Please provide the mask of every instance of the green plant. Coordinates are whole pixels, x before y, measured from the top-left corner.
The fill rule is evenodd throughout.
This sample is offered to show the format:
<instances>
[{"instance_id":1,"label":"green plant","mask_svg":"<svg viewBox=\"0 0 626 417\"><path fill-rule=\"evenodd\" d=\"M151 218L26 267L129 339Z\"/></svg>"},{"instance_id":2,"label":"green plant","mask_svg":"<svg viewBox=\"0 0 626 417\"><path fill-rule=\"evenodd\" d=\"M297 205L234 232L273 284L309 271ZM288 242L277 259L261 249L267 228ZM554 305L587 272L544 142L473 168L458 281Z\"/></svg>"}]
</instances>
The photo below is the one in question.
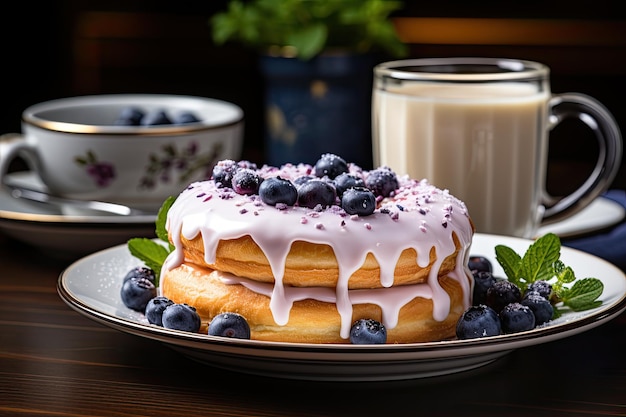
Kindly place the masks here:
<instances>
[{"instance_id":1,"label":"green plant","mask_svg":"<svg viewBox=\"0 0 626 417\"><path fill-rule=\"evenodd\" d=\"M214 15L210 20L214 42L220 45L232 40L265 52L297 57L306 61L325 50L340 49L360 53L383 51L398 57L406 55L408 47L400 41L388 15L401 8L403 2L390 0L254 0L246 2L239 0L233 0L226 11Z\"/></svg>"}]
</instances>

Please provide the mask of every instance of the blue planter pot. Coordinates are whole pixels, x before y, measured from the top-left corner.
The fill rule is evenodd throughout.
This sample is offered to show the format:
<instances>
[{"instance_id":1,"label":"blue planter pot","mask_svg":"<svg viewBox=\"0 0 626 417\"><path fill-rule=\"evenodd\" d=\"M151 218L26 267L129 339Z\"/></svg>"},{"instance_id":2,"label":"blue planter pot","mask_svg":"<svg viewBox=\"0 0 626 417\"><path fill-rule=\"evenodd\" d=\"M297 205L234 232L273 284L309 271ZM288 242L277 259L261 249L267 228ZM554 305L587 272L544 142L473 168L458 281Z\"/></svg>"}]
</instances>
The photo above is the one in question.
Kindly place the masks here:
<instances>
[{"instance_id":1,"label":"blue planter pot","mask_svg":"<svg viewBox=\"0 0 626 417\"><path fill-rule=\"evenodd\" d=\"M373 57L366 55L329 55L319 56L307 62L294 58L262 56L260 60L261 72L266 82L265 109L265 145L267 162L272 165L279 165L289 162L304 162L312 164L324 153L334 153L367 169L372 167L371 122L371 101Z\"/></svg>"}]
</instances>

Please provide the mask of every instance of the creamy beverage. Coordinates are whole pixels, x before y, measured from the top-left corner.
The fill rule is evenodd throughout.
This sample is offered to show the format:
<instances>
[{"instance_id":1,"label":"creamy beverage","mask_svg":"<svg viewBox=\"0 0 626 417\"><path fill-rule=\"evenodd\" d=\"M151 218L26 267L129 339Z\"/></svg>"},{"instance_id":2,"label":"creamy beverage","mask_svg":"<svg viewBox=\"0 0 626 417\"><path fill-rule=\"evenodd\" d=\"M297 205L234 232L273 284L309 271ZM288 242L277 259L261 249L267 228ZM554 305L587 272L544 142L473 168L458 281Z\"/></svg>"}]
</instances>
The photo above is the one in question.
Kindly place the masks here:
<instances>
[{"instance_id":1,"label":"creamy beverage","mask_svg":"<svg viewBox=\"0 0 626 417\"><path fill-rule=\"evenodd\" d=\"M549 92L529 83L509 82L466 84L443 82L407 82L374 89L374 156L376 165L387 165L400 174L405 173L414 178L426 178L439 188L446 188L466 203L478 232L530 237L535 231L541 218L541 190L544 184L547 158L548 110Z\"/></svg>"},{"instance_id":2,"label":"creamy beverage","mask_svg":"<svg viewBox=\"0 0 626 417\"><path fill-rule=\"evenodd\" d=\"M511 59L467 57L452 57L403 60L380 63L374 69L372 110L374 166L387 165L399 174L407 174L413 178L424 178L437 187L446 189L465 202L478 232L534 238L540 225L565 219L583 209L609 187L620 167L622 152L621 132L615 120L601 103L586 95L578 93L552 94L550 89L549 68L541 63ZM570 195L558 196L549 195L546 188L546 175L548 167L548 143L551 130L570 117L584 123L593 132L599 151L595 169Z\"/></svg>"}]
</instances>

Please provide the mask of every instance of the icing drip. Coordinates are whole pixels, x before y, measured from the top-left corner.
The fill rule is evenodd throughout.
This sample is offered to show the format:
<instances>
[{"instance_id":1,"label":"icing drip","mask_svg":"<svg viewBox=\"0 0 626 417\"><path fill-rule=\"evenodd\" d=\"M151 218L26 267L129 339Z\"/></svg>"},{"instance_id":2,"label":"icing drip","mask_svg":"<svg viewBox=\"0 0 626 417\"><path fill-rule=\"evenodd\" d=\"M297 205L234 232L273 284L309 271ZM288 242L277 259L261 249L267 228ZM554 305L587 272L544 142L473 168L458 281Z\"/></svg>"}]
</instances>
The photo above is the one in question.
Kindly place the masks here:
<instances>
[{"instance_id":1,"label":"icing drip","mask_svg":"<svg viewBox=\"0 0 626 417\"><path fill-rule=\"evenodd\" d=\"M191 240L200 233L204 242L205 261L210 264L214 262L219 241L249 235L264 252L270 264L275 280L274 285L259 284L241 277L224 279L228 282L242 284L253 290L271 297L270 306L274 319L278 325L287 324L293 301L312 298L335 303L342 320L341 337L347 340L352 322L352 305L365 302L379 305L382 309L385 327L394 328L400 308L416 296L433 299L433 319L443 321L449 313L451 299L438 282L438 273L443 260L456 250L452 235L456 234L461 242L466 242L459 252L455 270L449 275L458 281L463 288L465 308L469 307L470 282L466 268L473 229L464 203L443 190L438 189L424 180L418 181L405 176L397 178L400 186L393 197L382 200L373 214L365 217L350 216L336 205L324 210L292 206L273 207L264 204L258 196L237 195L229 189L217 188L213 181L195 182L183 191L169 210L166 227L171 233L175 248L163 265L166 271L183 263L183 250L179 235ZM284 269L291 244L298 240L331 245L339 264L339 279L335 290L316 288L293 288L283 286ZM393 288L395 266L403 250L413 248L417 254L416 261L422 267L428 266L430 252L433 247L437 255L426 284ZM348 283L352 274L361 267L368 253L372 253L381 268L380 281L383 288L375 290L348 290ZM256 171L265 178L278 175L291 180L312 173L312 167L304 164L294 165L289 164L280 168L264 167ZM352 165L351 173L365 177L367 173Z\"/></svg>"},{"instance_id":2,"label":"icing drip","mask_svg":"<svg viewBox=\"0 0 626 417\"><path fill-rule=\"evenodd\" d=\"M416 297L432 298L432 290L428 284L415 284L398 287L388 288L348 290L349 300L351 304L375 304L381 307L383 324L389 328L394 328L397 324L400 308ZM312 299L324 302L337 303L337 295L333 289L319 287L315 288L293 287L286 287L284 293L285 304L291 307L294 302L306 299ZM220 280L226 284L240 284L257 293L273 297L273 285L259 282L222 272L214 272L219 274Z\"/></svg>"}]
</instances>

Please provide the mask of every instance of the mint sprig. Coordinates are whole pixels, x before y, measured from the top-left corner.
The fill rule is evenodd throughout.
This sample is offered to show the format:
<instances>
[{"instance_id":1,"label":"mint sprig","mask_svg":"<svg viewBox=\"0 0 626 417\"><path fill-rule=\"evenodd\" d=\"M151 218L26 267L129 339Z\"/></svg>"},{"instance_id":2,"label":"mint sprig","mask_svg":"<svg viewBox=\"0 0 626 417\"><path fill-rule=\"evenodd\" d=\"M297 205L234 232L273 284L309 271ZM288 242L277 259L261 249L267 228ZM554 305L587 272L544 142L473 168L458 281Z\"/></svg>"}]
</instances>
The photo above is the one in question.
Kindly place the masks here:
<instances>
[{"instance_id":1,"label":"mint sprig","mask_svg":"<svg viewBox=\"0 0 626 417\"><path fill-rule=\"evenodd\" d=\"M532 282L544 280L552 284L553 294L552 301L555 306L555 314L560 315L564 310L583 311L600 306L603 302L597 298L603 293L604 284L598 279L589 277L578 280L572 268L564 264L560 259L561 242L558 236L550 232L532 243L522 257L508 246L500 245L495 246L496 259L503 269L507 279L518 286L523 293ZM574 283L571 288L566 285Z\"/></svg>"},{"instance_id":2,"label":"mint sprig","mask_svg":"<svg viewBox=\"0 0 626 417\"><path fill-rule=\"evenodd\" d=\"M175 200L175 197L168 197L159 210L155 224L156 228L156 235L160 242L149 238L132 238L127 242L127 246L131 254L135 257L144 262L144 264L155 272L156 280L155 285L159 286L159 279L162 266L165 260L175 247L169 241L167 231L165 227L167 218L167 213Z\"/></svg>"}]
</instances>

